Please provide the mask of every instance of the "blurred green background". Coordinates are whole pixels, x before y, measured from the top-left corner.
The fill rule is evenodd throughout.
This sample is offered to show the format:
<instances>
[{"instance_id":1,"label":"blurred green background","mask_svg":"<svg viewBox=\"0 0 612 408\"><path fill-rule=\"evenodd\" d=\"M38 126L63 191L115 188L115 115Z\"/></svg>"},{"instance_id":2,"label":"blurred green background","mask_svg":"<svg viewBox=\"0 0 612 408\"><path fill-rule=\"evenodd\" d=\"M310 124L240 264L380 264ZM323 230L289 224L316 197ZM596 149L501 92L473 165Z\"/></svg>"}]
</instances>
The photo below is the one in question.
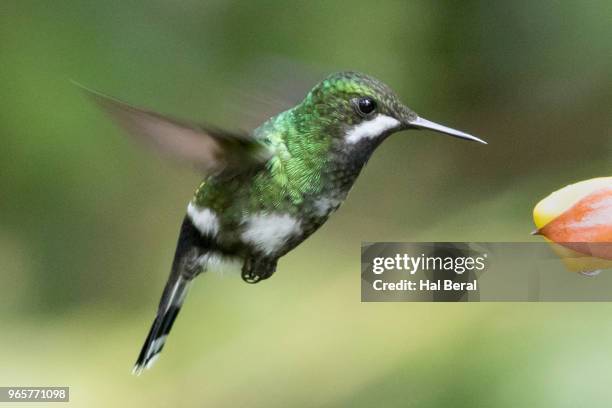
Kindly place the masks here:
<instances>
[{"instance_id":1,"label":"blurred green background","mask_svg":"<svg viewBox=\"0 0 612 408\"><path fill-rule=\"evenodd\" d=\"M448 407L605 407L612 398L612 304L415 304L360 304L360 241L531 241L531 208L541 197L571 182L612 173L612 1L585 2L533 1L296 2L272 1L7 1L0 5L0 337L0 385L70 385L72 407L210 407ZM235 277L208 276L198 279L157 366L137 379L129 372L152 320L169 269L180 222L199 176L131 143L68 81L72 79L128 101L185 118L238 126L266 109L258 102L236 97L251 77L268 79L273 89L281 65L285 83L309 86L329 72L347 69L363 71L386 81L408 105L425 117L483 137L491 144L482 146L426 132L405 132L389 139L372 158L343 208L314 236L281 260L275 278L258 285L248 286ZM316 72L312 79L300 72Z\"/></svg>"}]
</instances>

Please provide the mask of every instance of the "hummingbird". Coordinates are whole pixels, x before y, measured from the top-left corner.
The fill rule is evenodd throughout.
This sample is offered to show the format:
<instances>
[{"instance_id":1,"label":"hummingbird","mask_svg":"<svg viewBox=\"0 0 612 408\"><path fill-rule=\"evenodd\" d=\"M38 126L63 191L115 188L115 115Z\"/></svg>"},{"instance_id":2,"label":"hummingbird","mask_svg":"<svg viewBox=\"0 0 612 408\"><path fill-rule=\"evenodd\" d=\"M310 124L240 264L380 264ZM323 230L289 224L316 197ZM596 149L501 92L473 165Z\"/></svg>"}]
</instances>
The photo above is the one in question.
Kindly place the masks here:
<instances>
[{"instance_id":1,"label":"hummingbird","mask_svg":"<svg viewBox=\"0 0 612 408\"><path fill-rule=\"evenodd\" d=\"M132 371L137 375L152 365L159 355L190 287L197 276L231 262L240 265L242 279L251 285L270 278L276 272L278 260L315 232L344 201L356 179L376 148L391 134L410 129L431 130L459 138L487 144L482 140L469 134L426 120L404 105L390 87L373 77L357 72L339 72L329 76L313 87L299 104L269 119L252 132L235 132L177 119L125 103L98 93L92 93L94 100L129 134L197 167L205 175L188 204L181 226L169 277L163 291L155 318Z\"/></svg>"}]
</instances>

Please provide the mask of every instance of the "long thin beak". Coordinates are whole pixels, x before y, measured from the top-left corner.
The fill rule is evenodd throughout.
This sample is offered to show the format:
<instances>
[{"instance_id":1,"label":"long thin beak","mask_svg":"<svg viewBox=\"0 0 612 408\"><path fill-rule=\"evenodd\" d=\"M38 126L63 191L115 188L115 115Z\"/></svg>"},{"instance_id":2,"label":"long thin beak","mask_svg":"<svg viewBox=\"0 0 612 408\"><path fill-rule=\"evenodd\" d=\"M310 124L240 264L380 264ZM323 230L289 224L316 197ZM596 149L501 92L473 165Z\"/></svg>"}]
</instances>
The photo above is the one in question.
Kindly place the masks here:
<instances>
[{"instance_id":1,"label":"long thin beak","mask_svg":"<svg viewBox=\"0 0 612 408\"><path fill-rule=\"evenodd\" d=\"M422 118L418 116L416 119L409 122L408 126L419 129L426 129L446 134L455 137L472 141L478 142L484 144L488 144L484 140L458 130L453 129Z\"/></svg>"}]
</instances>

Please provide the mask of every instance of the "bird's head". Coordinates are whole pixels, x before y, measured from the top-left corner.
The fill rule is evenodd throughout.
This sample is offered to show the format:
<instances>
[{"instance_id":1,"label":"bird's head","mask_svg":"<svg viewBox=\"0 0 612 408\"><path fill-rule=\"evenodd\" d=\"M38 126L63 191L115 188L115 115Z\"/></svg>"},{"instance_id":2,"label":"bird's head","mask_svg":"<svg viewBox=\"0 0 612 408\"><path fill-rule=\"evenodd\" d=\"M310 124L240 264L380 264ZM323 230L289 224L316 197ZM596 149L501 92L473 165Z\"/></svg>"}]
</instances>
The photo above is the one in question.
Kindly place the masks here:
<instances>
[{"instance_id":1,"label":"bird's head","mask_svg":"<svg viewBox=\"0 0 612 408\"><path fill-rule=\"evenodd\" d=\"M399 131L411 129L427 129L459 138L487 144L483 140L468 134L424 119L402 103L395 93L385 84L378 80L367 75L355 72L342 72L330 75L314 87L308 94L303 102L303 106L307 106L309 121L321 123L325 128L325 133L349 149L370 150L391 134Z\"/></svg>"}]
</instances>

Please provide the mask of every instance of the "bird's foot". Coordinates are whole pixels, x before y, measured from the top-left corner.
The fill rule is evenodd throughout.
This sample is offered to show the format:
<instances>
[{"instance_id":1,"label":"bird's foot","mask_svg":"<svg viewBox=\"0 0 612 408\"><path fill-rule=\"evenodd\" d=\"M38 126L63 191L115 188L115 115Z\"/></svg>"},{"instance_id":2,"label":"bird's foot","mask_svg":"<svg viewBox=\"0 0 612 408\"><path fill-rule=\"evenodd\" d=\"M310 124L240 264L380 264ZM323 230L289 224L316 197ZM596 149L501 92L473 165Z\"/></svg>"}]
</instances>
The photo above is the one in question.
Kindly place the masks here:
<instances>
[{"instance_id":1,"label":"bird's foot","mask_svg":"<svg viewBox=\"0 0 612 408\"><path fill-rule=\"evenodd\" d=\"M241 276L244 281L251 284L255 284L272 276L276 269L277 259L259 258L249 258L247 258L243 266Z\"/></svg>"}]
</instances>

